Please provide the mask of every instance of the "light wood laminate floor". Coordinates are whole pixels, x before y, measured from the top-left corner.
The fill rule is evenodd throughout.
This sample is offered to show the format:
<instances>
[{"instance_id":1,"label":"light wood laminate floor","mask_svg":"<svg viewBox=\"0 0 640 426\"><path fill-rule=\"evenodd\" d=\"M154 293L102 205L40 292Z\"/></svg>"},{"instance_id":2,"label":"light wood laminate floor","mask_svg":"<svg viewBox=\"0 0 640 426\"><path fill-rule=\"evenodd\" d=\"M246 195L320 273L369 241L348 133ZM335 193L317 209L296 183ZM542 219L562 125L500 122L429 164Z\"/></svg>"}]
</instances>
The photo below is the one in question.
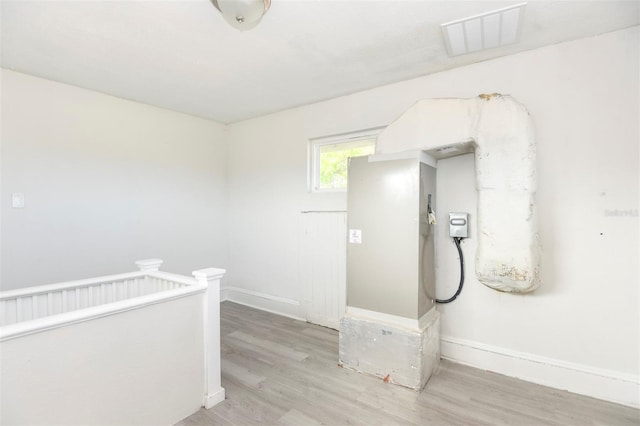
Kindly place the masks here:
<instances>
[{"instance_id":1,"label":"light wood laminate floor","mask_svg":"<svg viewBox=\"0 0 640 426\"><path fill-rule=\"evenodd\" d=\"M233 425L424 425L640 425L640 411L630 408L534 384L450 362L444 361L421 393L384 382L380 379L341 368L337 365L338 335L336 331L224 301L221 308L222 384L226 391L226 400L209 410L203 409L180 422L177 426Z\"/></svg>"}]
</instances>

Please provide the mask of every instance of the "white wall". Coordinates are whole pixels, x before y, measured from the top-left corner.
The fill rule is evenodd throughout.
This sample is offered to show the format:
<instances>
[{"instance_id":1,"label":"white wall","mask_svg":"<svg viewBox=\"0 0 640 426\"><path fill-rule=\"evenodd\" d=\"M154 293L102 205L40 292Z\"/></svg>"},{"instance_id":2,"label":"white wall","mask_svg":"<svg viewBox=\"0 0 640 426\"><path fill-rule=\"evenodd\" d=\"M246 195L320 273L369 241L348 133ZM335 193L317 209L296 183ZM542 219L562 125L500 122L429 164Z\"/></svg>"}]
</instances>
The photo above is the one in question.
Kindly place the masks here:
<instances>
[{"instance_id":1,"label":"white wall","mask_svg":"<svg viewBox=\"0 0 640 426\"><path fill-rule=\"evenodd\" d=\"M639 252L638 248L639 164L639 28L634 28L535 50L379 88L231 125L229 129L229 216L230 286L293 303L300 302L306 290L299 285L300 211L311 209L345 209L345 195L310 194L306 192L307 139L389 124L418 99L444 97L473 97L481 93L508 93L528 108L534 120L538 149L538 197L542 261L541 288L531 295L501 294L482 285L474 278L475 235L464 241L468 278L461 297L450 305L440 307L442 314L443 353L451 358L556 386L638 405L639 340ZM448 211L477 212L472 155L441 161L438 173L438 220L442 224ZM454 291L458 278L457 255L443 225L439 225L438 294L442 298ZM625 390L599 393L599 377L621 382ZM607 216L607 210L632 211L633 216ZM534 372L537 364L552 366L543 372ZM478 353L495 354L486 361Z\"/></svg>"},{"instance_id":2,"label":"white wall","mask_svg":"<svg viewBox=\"0 0 640 426\"><path fill-rule=\"evenodd\" d=\"M217 123L2 69L1 189L2 235L1 280L2 290L135 270L134 261L155 256L164 260L163 270L191 275L191 271L211 266L224 268L226 264L225 202L226 170L225 127ZM11 209L11 193L25 193L25 209Z\"/></svg>"},{"instance_id":3,"label":"white wall","mask_svg":"<svg viewBox=\"0 0 640 426\"><path fill-rule=\"evenodd\" d=\"M2 354L0 392L0 422L4 425L162 425L173 424L198 411L202 404L204 387L203 294L196 294L96 318L38 332L0 342L0 350Z\"/></svg>"}]
</instances>

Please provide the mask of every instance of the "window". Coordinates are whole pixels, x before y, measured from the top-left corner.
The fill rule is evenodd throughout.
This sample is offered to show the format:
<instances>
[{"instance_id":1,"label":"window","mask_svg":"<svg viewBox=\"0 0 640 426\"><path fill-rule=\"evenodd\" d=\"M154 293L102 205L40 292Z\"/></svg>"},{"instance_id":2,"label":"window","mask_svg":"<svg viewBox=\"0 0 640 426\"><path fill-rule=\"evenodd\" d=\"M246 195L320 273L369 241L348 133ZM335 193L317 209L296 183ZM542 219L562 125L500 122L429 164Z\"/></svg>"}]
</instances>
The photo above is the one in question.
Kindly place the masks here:
<instances>
[{"instance_id":1,"label":"window","mask_svg":"<svg viewBox=\"0 0 640 426\"><path fill-rule=\"evenodd\" d=\"M374 154L376 138L379 130L365 132L312 140L310 144L310 185L313 192L345 191L347 187L348 158Z\"/></svg>"}]
</instances>

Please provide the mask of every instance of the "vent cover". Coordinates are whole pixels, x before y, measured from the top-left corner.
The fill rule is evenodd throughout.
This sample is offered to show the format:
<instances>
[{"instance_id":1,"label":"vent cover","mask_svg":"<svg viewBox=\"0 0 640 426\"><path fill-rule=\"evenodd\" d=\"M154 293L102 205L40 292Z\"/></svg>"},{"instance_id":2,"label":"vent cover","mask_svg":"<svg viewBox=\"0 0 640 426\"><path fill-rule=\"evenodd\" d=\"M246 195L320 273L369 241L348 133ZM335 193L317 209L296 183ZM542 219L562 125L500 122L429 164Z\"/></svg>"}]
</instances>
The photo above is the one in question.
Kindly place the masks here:
<instances>
[{"instance_id":1,"label":"vent cover","mask_svg":"<svg viewBox=\"0 0 640 426\"><path fill-rule=\"evenodd\" d=\"M450 56L455 56L511 44L519 41L521 23L526 2L478 15L442 24L441 26L447 48Z\"/></svg>"}]
</instances>

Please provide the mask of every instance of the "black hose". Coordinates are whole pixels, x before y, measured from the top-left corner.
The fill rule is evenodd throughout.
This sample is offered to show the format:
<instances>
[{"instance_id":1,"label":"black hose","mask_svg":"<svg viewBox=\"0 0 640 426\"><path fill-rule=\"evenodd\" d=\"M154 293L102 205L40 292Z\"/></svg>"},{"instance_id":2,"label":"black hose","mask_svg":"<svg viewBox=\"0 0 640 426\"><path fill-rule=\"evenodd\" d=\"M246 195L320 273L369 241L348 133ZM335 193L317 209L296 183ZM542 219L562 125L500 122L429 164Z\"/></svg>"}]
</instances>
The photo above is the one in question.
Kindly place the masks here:
<instances>
[{"instance_id":1,"label":"black hose","mask_svg":"<svg viewBox=\"0 0 640 426\"><path fill-rule=\"evenodd\" d=\"M455 300L461 292L463 287L464 279L464 263L463 254L460 245L461 237L454 237L453 239L457 248L459 254L460 262L460 282L457 290L455 294L450 298L445 300L439 299L435 299L436 302L442 304L449 303Z\"/></svg>"}]
</instances>

